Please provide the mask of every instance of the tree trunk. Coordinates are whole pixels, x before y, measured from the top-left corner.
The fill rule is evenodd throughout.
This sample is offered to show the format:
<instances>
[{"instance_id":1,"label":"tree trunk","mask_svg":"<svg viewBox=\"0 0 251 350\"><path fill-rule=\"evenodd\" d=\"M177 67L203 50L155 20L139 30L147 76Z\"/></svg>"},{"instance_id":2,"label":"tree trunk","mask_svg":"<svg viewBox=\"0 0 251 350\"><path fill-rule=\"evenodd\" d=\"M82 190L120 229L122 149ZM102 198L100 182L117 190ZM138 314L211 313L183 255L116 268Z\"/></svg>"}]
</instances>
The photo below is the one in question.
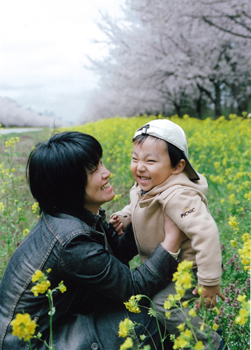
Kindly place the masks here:
<instances>
[{"instance_id":1,"label":"tree trunk","mask_svg":"<svg viewBox=\"0 0 251 350\"><path fill-rule=\"evenodd\" d=\"M196 109L197 117L198 119L202 119L202 93L200 93L200 95L198 99L196 101Z\"/></svg>"},{"instance_id":2,"label":"tree trunk","mask_svg":"<svg viewBox=\"0 0 251 350\"><path fill-rule=\"evenodd\" d=\"M237 105L238 103L237 110L238 115L242 115L242 112L247 112L248 110L248 101L247 97L245 100L244 98L240 100L237 100Z\"/></svg>"},{"instance_id":3,"label":"tree trunk","mask_svg":"<svg viewBox=\"0 0 251 350\"><path fill-rule=\"evenodd\" d=\"M215 117L217 118L221 116L221 94L220 85L222 85L218 82L216 82L215 84L214 82L215 94Z\"/></svg>"},{"instance_id":4,"label":"tree trunk","mask_svg":"<svg viewBox=\"0 0 251 350\"><path fill-rule=\"evenodd\" d=\"M173 106L175 106L176 114L180 117L181 116L180 112L181 114L181 106L176 104Z\"/></svg>"}]
</instances>

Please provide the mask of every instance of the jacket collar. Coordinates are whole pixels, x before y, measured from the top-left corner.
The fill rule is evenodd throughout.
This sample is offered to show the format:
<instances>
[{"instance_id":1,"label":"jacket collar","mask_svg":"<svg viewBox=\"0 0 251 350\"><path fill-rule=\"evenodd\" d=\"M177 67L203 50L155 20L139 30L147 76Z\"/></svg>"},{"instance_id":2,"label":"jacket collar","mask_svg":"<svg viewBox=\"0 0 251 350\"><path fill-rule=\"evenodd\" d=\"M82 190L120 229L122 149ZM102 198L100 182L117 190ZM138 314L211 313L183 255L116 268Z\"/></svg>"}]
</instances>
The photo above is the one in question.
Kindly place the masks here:
<instances>
[{"instance_id":1,"label":"jacket collar","mask_svg":"<svg viewBox=\"0 0 251 350\"><path fill-rule=\"evenodd\" d=\"M66 218L71 217L79 219L84 222L89 226L95 230L97 229L98 223L102 228L103 224L103 223L106 219L106 214L104 209L102 208L99 209L99 214L95 214L92 212L84 208L82 213L78 215L67 214L65 213L57 213L53 216L55 217L62 218Z\"/></svg>"},{"instance_id":2,"label":"jacket collar","mask_svg":"<svg viewBox=\"0 0 251 350\"><path fill-rule=\"evenodd\" d=\"M96 230L97 228L97 226L99 223L101 227L106 218L105 210L102 208L99 209L99 214L95 214L92 212L86 209L83 209L83 212L80 218L83 221L89 226Z\"/></svg>"}]
</instances>

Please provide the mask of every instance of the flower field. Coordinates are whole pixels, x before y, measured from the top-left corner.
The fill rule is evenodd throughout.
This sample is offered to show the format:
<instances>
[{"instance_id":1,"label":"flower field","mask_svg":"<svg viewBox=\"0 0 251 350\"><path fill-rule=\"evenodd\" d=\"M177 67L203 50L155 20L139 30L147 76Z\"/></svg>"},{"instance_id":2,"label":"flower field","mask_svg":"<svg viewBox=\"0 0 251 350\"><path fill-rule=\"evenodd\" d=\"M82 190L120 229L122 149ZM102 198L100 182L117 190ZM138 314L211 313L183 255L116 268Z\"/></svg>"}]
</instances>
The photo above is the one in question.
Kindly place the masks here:
<instances>
[{"instance_id":1,"label":"flower field","mask_svg":"<svg viewBox=\"0 0 251 350\"><path fill-rule=\"evenodd\" d=\"M190 161L196 170L206 176L209 186L207 197L210 210L219 228L222 248L223 265L222 290L227 299L224 303L220 301L218 306L219 312L212 312L209 316L211 324L217 324L223 331L223 335L232 350L244 350L249 349L249 307L247 302L250 298L250 250L251 216L251 119L230 115L229 120L223 117L214 121L208 118L202 121L185 115L182 119L175 116L169 118L181 126L187 135ZM30 138L29 142L25 141L25 148L21 137L0 137L1 156L0 167L0 280L11 255L20 242L37 220L37 207L29 193L25 178L25 162L30 151L37 141L46 139L49 135L48 130ZM102 120L77 127L64 129L79 131L91 134L99 140L102 145L104 153L103 162L111 172L111 183L115 190L116 195L113 201L104 205L108 216L113 212L125 206L129 200L129 190L134 183L129 168L131 158L132 140L135 130L147 122L157 117L155 116L141 116L132 118L124 118L120 117ZM138 263L137 257L131 264L132 268Z\"/></svg>"},{"instance_id":2,"label":"flower field","mask_svg":"<svg viewBox=\"0 0 251 350\"><path fill-rule=\"evenodd\" d=\"M237 299L241 295L246 295L246 302L250 297L250 250L251 214L251 119L246 119L232 114L228 120L223 116L216 120L207 119L203 121L185 115L182 119L174 116L169 119L180 125L184 130L187 136L190 161L196 170L206 176L209 186L209 190L207 196L210 210L219 228L222 248L223 265L222 290L227 299L225 303L219 302L219 315L211 314L211 322L219 325L223 330L224 338L228 340L231 350L249 349L249 323L246 310ZM111 183L115 190L116 195L112 203L106 203L107 215L124 207L129 201L129 189L134 183L129 169L132 147L132 140L135 130L149 121L156 118L156 116L149 117L119 118L106 119L91 123L73 129L90 134L99 140L104 150L103 161L107 168L112 172ZM233 322L242 307L239 324Z\"/></svg>"}]
</instances>

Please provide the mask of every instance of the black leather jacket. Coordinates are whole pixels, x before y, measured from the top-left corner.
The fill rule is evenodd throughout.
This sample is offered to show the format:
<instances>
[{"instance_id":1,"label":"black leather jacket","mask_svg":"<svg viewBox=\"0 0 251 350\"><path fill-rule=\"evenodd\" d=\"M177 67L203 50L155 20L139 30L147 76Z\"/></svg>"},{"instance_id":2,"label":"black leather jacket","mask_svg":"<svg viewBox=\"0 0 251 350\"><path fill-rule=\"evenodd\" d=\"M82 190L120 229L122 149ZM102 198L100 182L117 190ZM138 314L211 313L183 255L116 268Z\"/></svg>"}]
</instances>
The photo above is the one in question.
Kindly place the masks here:
<instances>
[{"instance_id":1,"label":"black leather jacket","mask_svg":"<svg viewBox=\"0 0 251 350\"><path fill-rule=\"evenodd\" d=\"M105 220L105 212L100 208L100 216L84 210L83 216L79 218L64 214L59 214L55 217L44 213L35 227L24 240L10 259L0 285L0 350L17 350L28 349L28 344L12 335L12 327L9 323L15 318L17 313L29 313L39 326L36 330L42 333L42 339L49 341L49 306L47 297L43 294L35 297L30 290L34 284L30 281L35 270L43 270L52 269L48 277L51 283L51 289L57 286L62 279L67 288L65 293L58 292L52 295L56 312L53 318L54 344L56 350L80 350L90 349L117 350L124 340L117 336L119 322L127 317L123 302L128 300L134 294L145 294L151 297L166 285L177 265L176 261L160 245L148 260L132 272L126 264L137 252L133 234L130 230L119 238ZM32 338L32 348L46 349L45 344Z\"/></svg>"}]
</instances>

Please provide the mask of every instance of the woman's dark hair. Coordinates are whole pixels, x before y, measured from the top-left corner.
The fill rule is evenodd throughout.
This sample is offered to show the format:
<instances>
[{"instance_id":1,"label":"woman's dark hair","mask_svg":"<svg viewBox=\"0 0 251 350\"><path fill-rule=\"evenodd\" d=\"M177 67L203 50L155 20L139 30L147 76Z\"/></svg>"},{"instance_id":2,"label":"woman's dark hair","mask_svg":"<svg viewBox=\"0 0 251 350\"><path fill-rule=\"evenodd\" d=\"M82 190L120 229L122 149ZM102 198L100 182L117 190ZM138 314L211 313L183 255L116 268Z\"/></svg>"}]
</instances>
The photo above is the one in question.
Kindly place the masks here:
<instances>
[{"instance_id":1,"label":"woman's dark hair","mask_svg":"<svg viewBox=\"0 0 251 350\"><path fill-rule=\"evenodd\" d=\"M146 134L142 134L137 136L133 139L133 141L134 143L139 144L143 143L148 137L150 137L155 140L158 141L160 140L166 142L167 146L167 151L168 151L172 167L174 168L179 162L181 159L185 159L184 155L180 149L168 142L164 140L159 139L153 136Z\"/></svg>"},{"instance_id":2,"label":"woman's dark hair","mask_svg":"<svg viewBox=\"0 0 251 350\"><path fill-rule=\"evenodd\" d=\"M41 212L44 211L52 215L59 212L75 215L81 214L84 204L84 197L88 174L96 169L102 156L102 148L99 142L93 137L84 133L71 131L73 132L67 132L57 133L51 136L49 140L39 143L30 154L28 160L26 168L26 175L32 195L39 204Z\"/></svg>"}]
</instances>

